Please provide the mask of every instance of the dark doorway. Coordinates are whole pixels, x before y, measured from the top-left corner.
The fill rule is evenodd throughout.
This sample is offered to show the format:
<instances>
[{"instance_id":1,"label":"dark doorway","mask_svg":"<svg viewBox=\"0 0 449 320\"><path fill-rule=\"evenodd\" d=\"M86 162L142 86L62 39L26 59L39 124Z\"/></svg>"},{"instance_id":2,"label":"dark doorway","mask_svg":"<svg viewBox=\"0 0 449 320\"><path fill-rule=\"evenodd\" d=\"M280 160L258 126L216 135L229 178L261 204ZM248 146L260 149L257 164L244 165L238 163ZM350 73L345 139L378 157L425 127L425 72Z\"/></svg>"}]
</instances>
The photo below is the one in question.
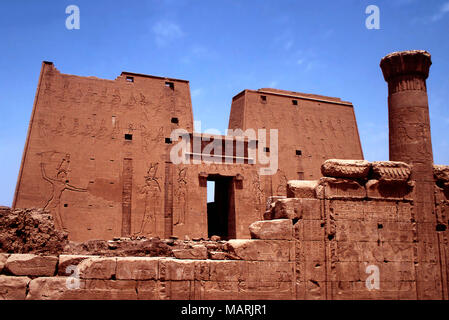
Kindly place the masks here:
<instances>
[{"instance_id":1,"label":"dark doorway","mask_svg":"<svg viewBox=\"0 0 449 320\"><path fill-rule=\"evenodd\" d=\"M233 177L216 175L209 175L207 179L209 181L213 181L214 195L213 202L207 202L208 230L208 237L215 235L219 236L223 239L232 239L236 237L235 217L234 194L234 184ZM212 184L208 183L208 187Z\"/></svg>"}]
</instances>

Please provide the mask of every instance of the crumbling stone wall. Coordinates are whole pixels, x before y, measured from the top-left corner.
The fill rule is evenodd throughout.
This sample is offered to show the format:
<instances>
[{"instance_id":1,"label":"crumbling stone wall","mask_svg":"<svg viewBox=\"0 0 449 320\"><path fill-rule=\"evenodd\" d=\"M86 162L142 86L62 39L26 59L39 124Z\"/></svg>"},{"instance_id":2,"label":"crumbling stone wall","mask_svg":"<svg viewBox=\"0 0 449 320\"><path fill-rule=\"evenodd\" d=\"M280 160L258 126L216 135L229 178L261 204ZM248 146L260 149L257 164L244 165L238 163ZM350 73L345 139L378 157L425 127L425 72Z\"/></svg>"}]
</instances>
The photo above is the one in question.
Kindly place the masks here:
<instances>
[{"instance_id":1,"label":"crumbling stone wall","mask_svg":"<svg viewBox=\"0 0 449 320\"><path fill-rule=\"evenodd\" d=\"M322 166L323 179L313 181L288 181L288 198L276 200L265 214L265 220L253 223L250 227L251 239L223 241L216 241L196 239L183 241L174 239L159 240L155 239L117 239L101 244L80 245L86 254L69 245L72 251L52 256L42 256L30 254L0 254L0 297L6 299L286 299L448 299L447 259L449 255L447 223L449 203L449 166L434 166L436 221L428 224L423 231L436 236L439 243L420 242L417 238L417 229L424 227L416 222L414 207L414 181L410 180L412 167L402 162L380 162L328 160ZM139 253L135 246L148 241L168 250L152 251L140 257L126 255ZM417 277L417 266L428 271L424 282ZM167 256L147 256L153 253ZM115 251L118 256L108 256ZM378 271L378 282L374 277Z\"/></svg>"}]
</instances>

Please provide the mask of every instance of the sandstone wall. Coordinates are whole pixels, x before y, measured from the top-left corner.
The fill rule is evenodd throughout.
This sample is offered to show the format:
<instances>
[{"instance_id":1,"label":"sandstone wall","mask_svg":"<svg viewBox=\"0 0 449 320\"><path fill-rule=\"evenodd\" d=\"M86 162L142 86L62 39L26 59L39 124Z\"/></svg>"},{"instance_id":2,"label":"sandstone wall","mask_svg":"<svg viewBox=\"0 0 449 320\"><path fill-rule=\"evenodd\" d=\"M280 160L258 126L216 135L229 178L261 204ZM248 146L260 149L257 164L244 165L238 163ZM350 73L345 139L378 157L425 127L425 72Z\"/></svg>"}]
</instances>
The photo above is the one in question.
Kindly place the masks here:
<instances>
[{"instance_id":1,"label":"sandstone wall","mask_svg":"<svg viewBox=\"0 0 449 320\"><path fill-rule=\"evenodd\" d=\"M449 206L449 167L435 167L435 222L420 223L415 219L414 204L414 181L410 180L411 166L400 162L380 162L327 160L322 166L323 178L315 181L289 181L288 186L289 198L276 200L265 214L265 220L250 224L249 231L252 239L221 241L220 248L212 243L181 247L172 250L173 257L120 257L81 255L40 256L29 254L0 254L0 297L7 299L313 299L448 299L447 258L449 254L447 222ZM417 239L417 231L426 234L436 236L439 242L428 242ZM418 266L427 271L423 279L417 271Z\"/></svg>"}]
</instances>

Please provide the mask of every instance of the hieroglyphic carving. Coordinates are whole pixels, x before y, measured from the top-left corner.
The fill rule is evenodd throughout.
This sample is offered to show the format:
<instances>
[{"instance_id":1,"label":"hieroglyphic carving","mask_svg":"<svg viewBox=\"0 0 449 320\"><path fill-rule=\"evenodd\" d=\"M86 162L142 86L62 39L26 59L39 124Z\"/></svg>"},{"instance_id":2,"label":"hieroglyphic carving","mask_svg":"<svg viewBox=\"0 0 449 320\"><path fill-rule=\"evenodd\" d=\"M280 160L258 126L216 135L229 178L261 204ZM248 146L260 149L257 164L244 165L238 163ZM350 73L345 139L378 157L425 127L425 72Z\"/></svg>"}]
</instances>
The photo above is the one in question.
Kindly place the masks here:
<instances>
[{"instance_id":1,"label":"hieroglyphic carving","mask_svg":"<svg viewBox=\"0 0 449 320\"><path fill-rule=\"evenodd\" d=\"M264 210L264 206L263 208L264 202L264 189L261 187L260 178L259 174L256 172L253 177L251 184L251 193L255 196L256 202L256 213L259 220L264 220L263 216Z\"/></svg>"},{"instance_id":2,"label":"hieroglyphic carving","mask_svg":"<svg viewBox=\"0 0 449 320\"><path fill-rule=\"evenodd\" d=\"M277 174L278 180L278 185L276 189L276 195L286 195L287 185L288 180L286 175L284 171L279 169L278 170Z\"/></svg>"},{"instance_id":3,"label":"hieroglyphic carving","mask_svg":"<svg viewBox=\"0 0 449 320\"><path fill-rule=\"evenodd\" d=\"M66 133L71 136L75 136L78 135L79 124L79 120L78 118L74 118L73 121L73 126L71 130Z\"/></svg>"},{"instance_id":4,"label":"hieroglyphic carving","mask_svg":"<svg viewBox=\"0 0 449 320\"><path fill-rule=\"evenodd\" d=\"M65 117L63 114L59 119L55 127L54 129L53 127L52 133L55 135L62 135L64 133L65 129Z\"/></svg>"},{"instance_id":5,"label":"hieroglyphic carving","mask_svg":"<svg viewBox=\"0 0 449 320\"><path fill-rule=\"evenodd\" d=\"M38 122L39 132L39 136L42 138L46 138L48 135L48 133L51 129L49 124L43 119L39 119Z\"/></svg>"},{"instance_id":6,"label":"hieroglyphic carving","mask_svg":"<svg viewBox=\"0 0 449 320\"><path fill-rule=\"evenodd\" d=\"M187 181L186 176L187 172L187 168L181 168L183 169L178 169L177 186L175 190L175 197L178 204L177 209L175 212L174 221L174 225L182 225L185 223L185 219L187 208Z\"/></svg>"},{"instance_id":7,"label":"hieroglyphic carving","mask_svg":"<svg viewBox=\"0 0 449 320\"><path fill-rule=\"evenodd\" d=\"M52 185L52 190L50 198L46 202L44 209L50 211L54 217L55 221L55 227L59 230L67 231L63 223L60 210L60 203L62 194L66 190L80 192L86 192L88 189L76 187L70 184L69 181L70 154L67 154L55 151L40 152L41 160L40 164L41 170L42 178ZM52 166L52 164L57 164L56 166Z\"/></svg>"},{"instance_id":8,"label":"hieroglyphic carving","mask_svg":"<svg viewBox=\"0 0 449 320\"><path fill-rule=\"evenodd\" d=\"M118 89L115 89L112 95L111 105L117 106L121 103L121 99L120 92Z\"/></svg>"},{"instance_id":9,"label":"hieroglyphic carving","mask_svg":"<svg viewBox=\"0 0 449 320\"><path fill-rule=\"evenodd\" d=\"M140 189L139 194L143 196L145 200L144 207L144 212L141 224L140 229L136 234L142 234L146 232L146 226L150 223L150 234L156 235L156 215L159 210L161 198L161 189L159 181L159 177L157 177L157 172L159 163L150 163L149 167L145 176L145 183Z\"/></svg>"}]
</instances>

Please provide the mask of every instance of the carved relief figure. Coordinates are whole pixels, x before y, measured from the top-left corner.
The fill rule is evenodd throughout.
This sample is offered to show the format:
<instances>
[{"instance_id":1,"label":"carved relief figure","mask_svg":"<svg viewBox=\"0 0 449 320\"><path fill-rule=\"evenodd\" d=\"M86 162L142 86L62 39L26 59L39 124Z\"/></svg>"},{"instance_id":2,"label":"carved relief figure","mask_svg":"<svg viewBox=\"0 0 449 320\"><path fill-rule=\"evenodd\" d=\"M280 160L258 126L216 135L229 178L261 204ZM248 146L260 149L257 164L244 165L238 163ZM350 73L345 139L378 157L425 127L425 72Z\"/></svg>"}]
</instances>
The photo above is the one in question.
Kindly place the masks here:
<instances>
[{"instance_id":1,"label":"carved relief figure","mask_svg":"<svg viewBox=\"0 0 449 320\"><path fill-rule=\"evenodd\" d=\"M177 186L175 193L175 198L178 204L177 209L175 212L174 221L174 225L182 225L185 223L185 219L187 208L187 181L186 176L187 172L187 168L183 168L178 171Z\"/></svg>"},{"instance_id":2,"label":"carved relief figure","mask_svg":"<svg viewBox=\"0 0 449 320\"><path fill-rule=\"evenodd\" d=\"M52 214L55 220L55 226L57 230L62 230L67 231L63 223L60 210L61 210L60 205L61 197L64 191L86 192L87 189L76 187L70 184L68 178L70 162L70 154L66 154L54 151L49 151L47 152L40 153L41 159L41 164L40 162L42 178L51 184L52 188L52 192L44 207L45 210L49 210ZM55 156L58 165L53 168L51 164L55 162Z\"/></svg>"},{"instance_id":3,"label":"carved relief figure","mask_svg":"<svg viewBox=\"0 0 449 320\"><path fill-rule=\"evenodd\" d=\"M142 220L141 227L137 234L141 234L146 233L146 229L145 229L148 224L150 225L150 233L154 235L156 234L156 215L158 211L160 206L161 196L161 189L159 181L159 177L157 177L158 163L151 163L144 178L145 178L145 183L140 189L139 193L144 196L144 212Z\"/></svg>"}]
</instances>

